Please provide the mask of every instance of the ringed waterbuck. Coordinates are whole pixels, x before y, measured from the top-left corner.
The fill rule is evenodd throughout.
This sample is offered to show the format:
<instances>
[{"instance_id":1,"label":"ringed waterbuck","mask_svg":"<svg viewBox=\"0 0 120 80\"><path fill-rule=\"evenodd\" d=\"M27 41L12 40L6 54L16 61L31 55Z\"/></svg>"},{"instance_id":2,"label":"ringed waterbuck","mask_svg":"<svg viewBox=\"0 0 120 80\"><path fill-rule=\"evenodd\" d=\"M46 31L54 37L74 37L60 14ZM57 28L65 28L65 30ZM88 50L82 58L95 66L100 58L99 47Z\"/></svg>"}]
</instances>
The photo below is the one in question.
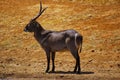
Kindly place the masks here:
<instances>
[{"instance_id":1,"label":"ringed waterbuck","mask_svg":"<svg viewBox=\"0 0 120 80\"><path fill-rule=\"evenodd\" d=\"M47 65L46 72L49 72L50 66L50 55L52 58L52 72L54 72L55 68L54 62L55 58L55 52L65 49L70 51L74 58L75 58L76 62L74 70L75 73L79 73L81 72L80 63L80 58L78 53L79 49L81 53L82 45L83 38L82 35L80 35L77 31L70 29L69 30L57 31L45 30L36 20L47 8L42 9L42 5L40 1L40 10L38 14L33 18L30 21L26 26L24 30L26 32L33 32L34 34L34 36L35 38L44 50L46 53L47 61Z\"/></svg>"}]
</instances>

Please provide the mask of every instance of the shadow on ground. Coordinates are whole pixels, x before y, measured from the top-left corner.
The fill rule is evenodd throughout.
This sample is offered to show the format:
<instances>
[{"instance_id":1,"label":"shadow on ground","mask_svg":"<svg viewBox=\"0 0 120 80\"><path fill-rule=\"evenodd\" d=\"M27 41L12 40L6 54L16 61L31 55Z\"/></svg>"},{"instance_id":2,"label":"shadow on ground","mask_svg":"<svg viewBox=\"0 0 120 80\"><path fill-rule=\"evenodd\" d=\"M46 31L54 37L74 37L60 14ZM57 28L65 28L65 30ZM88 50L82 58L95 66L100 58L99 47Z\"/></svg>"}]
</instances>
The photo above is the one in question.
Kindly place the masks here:
<instances>
[{"instance_id":1,"label":"shadow on ground","mask_svg":"<svg viewBox=\"0 0 120 80\"><path fill-rule=\"evenodd\" d=\"M70 71L67 72L63 71L56 71L54 72L49 72L50 74L79 74L77 73ZM94 72L85 71L85 72L78 73L81 74L94 74Z\"/></svg>"},{"instance_id":2,"label":"shadow on ground","mask_svg":"<svg viewBox=\"0 0 120 80\"><path fill-rule=\"evenodd\" d=\"M15 73L7 74L3 73L5 74L0 73L0 78L4 78L2 79L10 77L21 78L37 78L44 77L46 73L47 74L78 74L71 71L66 71L68 72L62 71L54 71L56 72L43 73L36 74L36 73L31 74L27 73L22 73L24 74L20 73ZM78 75L87 74L94 74L94 72L85 71L87 72L82 72Z\"/></svg>"}]
</instances>

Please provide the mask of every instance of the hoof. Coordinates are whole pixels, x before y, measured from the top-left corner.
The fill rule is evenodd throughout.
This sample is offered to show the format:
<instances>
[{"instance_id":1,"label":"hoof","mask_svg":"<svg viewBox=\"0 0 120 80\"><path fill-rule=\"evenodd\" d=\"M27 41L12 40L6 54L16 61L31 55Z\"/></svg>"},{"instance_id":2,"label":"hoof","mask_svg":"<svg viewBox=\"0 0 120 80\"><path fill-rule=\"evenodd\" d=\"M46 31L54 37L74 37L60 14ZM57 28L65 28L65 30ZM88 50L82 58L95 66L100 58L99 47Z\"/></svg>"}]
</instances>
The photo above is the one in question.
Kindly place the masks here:
<instances>
[{"instance_id":1,"label":"hoof","mask_svg":"<svg viewBox=\"0 0 120 80\"><path fill-rule=\"evenodd\" d=\"M77 74L81 74L81 72L79 71L77 71Z\"/></svg>"},{"instance_id":2,"label":"hoof","mask_svg":"<svg viewBox=\"0 0 120 80\"><path fill-rule=\"evenodd\" d=\"M75 68L73 72L76 73L77 72Z\"/></svg>"},{"instance_id":3,"label":"hoof","mask_svg":"<svg viewBox=\"0 0 120 80\"><path fill-rule=\"evenodd\" d=\"M47 73L48 73L48 70L44 71Z\"/></svg>"},{"instance_id":4,"label":"hoof","mask_svg":"<svg viewBox=\"0 0 120 80\"><path fill-rule=\"evenodd\" d=\"M53 69L51 72L55 72Z\"/></svg>"},{"instance_id":5,"label":"hoof","mask_svg":"<svg viewBox=\"0 0 120 80\"><path fill-rule=\"evenodd\" d=\"M54 73L56 71L50 71L50 73Z\"/></svg>"},{"instance_id":6,"label":"hoof","mask_svg":"<svg viewBox=\"0 0 120 80\"><path fill-rule=\"evenodd\" d=\"M51 71L51 72L55 72L55 68L54 67Z\"/></svg>"},{"instance_id":7,"label":"hoof","mask_svg":"<svg viewBox=\"0 0 120 80\"><path fill-rule=\"evenodd\" d=\"M77 74L80 74L80 72L77 72Z\"/></svg>"}]
</instances>

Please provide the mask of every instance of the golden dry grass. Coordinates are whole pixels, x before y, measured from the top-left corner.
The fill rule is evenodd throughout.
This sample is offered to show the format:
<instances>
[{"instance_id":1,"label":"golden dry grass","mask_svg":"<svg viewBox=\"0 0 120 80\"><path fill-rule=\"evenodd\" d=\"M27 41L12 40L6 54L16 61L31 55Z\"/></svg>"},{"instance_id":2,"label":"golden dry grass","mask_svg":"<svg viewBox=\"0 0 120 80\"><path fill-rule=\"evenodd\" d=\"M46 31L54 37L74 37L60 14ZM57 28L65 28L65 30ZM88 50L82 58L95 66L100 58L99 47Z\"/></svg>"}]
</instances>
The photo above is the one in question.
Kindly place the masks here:
<instances>
[{"instance_id":1,"label":"golden dry grass","mask_svg":"<svg viewBox=\"0 0 120 80\"><path fill-rule=\"evenodd\" d=\"M15 80L20 79L34 79L61 80L77 80L81 79L98 80L118 80L120 79L119 74L120 76L120 34L120 6L118 5L119 0L113 0L115 3L114 5L112 1L111 5L106 4L108 3L98 5L94 1L96 0L88 0L88 3L84 4L86 2L80 2L82 3L76 2L67 1L65 2L60 2L48 0L43 1L43 6L48 8L44 13L37 21L41 23L46 29L55 30L74 29L81 33L84 37L83 48L81 55L80 53L81 61L81 66L83 74L79 75L68 72L66 71L72 71L74 67L75 62L73 58L69 52L59 52L56 54L56 58L55 62L56 66L56 71L59 71L54 74L46 74L44 73L46 66L46 58L43 50L35 40L32 35L34 34L22 32L25 26L29 21L32 17L36 15L39 9L39 0L23 0L25 1L17 0L0 0L0 58L0 78L15 79ZM90 4L89 5L89 1L92 2L94 3Z\"/></svg>"}]
</instances>

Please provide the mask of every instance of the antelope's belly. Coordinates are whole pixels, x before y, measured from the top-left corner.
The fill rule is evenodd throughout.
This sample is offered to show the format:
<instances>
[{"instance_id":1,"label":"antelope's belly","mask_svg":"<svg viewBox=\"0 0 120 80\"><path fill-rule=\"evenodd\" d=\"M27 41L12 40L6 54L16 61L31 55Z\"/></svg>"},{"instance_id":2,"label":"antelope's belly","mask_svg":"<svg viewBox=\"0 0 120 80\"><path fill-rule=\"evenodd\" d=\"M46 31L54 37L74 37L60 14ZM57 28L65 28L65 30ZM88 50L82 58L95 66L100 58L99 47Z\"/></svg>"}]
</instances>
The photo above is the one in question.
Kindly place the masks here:
<instances>
[{"instance_id":1,"label":"antelope's belly","mask_svg":"<svg viewBox=\"0 0 120 80\"><path fill-rule=\"evenodd\" d=\"M59 42L57 43L53 43L50 47L52 52L53 51L62 51L67 49L67 45L66 47L65 43L61 43Z\"/></svg>"}]
</instances>

